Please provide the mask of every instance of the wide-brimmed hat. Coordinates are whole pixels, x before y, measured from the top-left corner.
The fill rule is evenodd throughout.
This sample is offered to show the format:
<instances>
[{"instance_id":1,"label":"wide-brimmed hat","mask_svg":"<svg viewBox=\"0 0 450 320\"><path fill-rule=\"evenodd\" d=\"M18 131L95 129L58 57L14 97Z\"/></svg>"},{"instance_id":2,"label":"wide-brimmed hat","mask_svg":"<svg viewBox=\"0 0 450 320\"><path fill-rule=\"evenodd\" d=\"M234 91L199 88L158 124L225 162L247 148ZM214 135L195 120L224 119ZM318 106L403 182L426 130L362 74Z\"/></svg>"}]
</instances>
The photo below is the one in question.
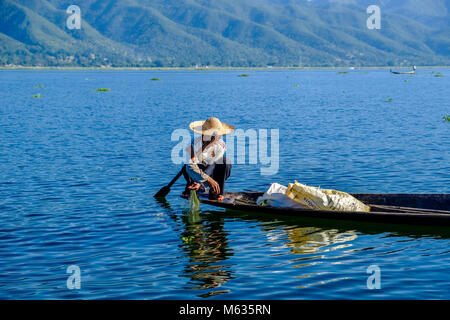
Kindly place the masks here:
<instances>
[{"instance_id":1,"label":"wide-brimmed hat","mask_svg":"<svg viewBox=\"0 0 450 320\"><path fill-rule=\"evenodd\" d=\"M191 130L197 133L209 136L218 135L225 135L234 131L234 127L228 124L222 122L217 118L211 117L206 120L200 121L196 121L192 122L189 126Z\"/></svg>"}]
</instances>

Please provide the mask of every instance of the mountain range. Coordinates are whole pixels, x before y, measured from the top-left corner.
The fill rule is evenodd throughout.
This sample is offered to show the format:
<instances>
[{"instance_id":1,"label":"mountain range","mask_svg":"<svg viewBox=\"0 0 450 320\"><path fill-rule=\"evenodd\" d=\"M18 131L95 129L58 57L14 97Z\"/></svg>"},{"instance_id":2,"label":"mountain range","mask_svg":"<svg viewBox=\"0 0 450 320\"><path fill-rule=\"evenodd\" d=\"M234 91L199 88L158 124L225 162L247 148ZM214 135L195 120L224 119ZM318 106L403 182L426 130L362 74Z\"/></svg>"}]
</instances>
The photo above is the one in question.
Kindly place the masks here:
<instances>
[{"instance_id":1,"label":"mountain range","mask_svg":"<svg viewBox=\"0 0 450 320\"><path fill-rule=\"evenodd\" d=\"M450 0L176 0L0 0L0 65L90 67L102 66L119 67L170 67L213 66L236 67L285 66L302 67L450 65ZM80 7L81 29L71 29L67 28L67 21L71 14L66 12L70 4ZM371 4L380 7L381 29L368 29L367 21L371 14L366 11Z\"/></svg>"}]
</instances>

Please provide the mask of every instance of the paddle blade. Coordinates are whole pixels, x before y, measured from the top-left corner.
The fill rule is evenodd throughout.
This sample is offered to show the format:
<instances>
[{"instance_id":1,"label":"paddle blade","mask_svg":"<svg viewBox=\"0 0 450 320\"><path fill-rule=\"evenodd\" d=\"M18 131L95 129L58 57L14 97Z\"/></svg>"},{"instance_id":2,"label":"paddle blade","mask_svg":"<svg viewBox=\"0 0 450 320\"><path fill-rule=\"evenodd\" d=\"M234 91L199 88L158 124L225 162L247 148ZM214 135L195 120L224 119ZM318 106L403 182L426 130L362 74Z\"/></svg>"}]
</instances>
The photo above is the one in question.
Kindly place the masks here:
<instances>
[{"instance_id":1,"label":"paddle blade","mask_svg":"<svg viewBox=\"0 0 450 320\"><path fill-rule=\"evenodd\" d=\"M167 186L165 186L159 190L154 196L154 197L158 198L162 198L166 197L169 192L170 192L170 188Z\"/></svg>"}]
</instances>

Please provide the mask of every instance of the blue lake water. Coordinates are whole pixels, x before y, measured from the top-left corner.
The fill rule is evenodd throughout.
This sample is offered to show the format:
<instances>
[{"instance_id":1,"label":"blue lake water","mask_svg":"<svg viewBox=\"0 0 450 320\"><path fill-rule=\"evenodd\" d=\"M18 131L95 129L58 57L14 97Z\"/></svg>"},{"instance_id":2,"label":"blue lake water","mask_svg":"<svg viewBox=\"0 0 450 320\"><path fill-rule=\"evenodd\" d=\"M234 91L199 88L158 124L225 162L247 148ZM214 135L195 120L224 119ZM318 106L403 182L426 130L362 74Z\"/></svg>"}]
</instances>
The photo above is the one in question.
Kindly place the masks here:
<instances>
[{"instance_id":1,"label":"blue lake water","mask_svg":"<svg viewBox=\"0 0 450 320\"><path fill-rule=\"evenodd\" d=\"M151 196L178 172L180 166L170 161L171 151L178 141L170 141L173 129L188 127L189 122L214 116L241 129L280 129L279 171L273 176L260 175L260 165L235 164L227 186L228 191L247 189L266 190L273 181L285 184L297 180L305 184L351 192L450 193L450 124L442 118L450 112L450 69L419 69L416 76L393 75L381 70L349 70L347 74L339 74L337 70L141 71L47 71L0 70L0 299L419 299L450 299L450 228L344 222L231 212L204 205L198 213L187 212L187 202L179 197L184 187L180 179L165 202L158 202ZM68 290L66 268L71 265L79 266L81 273L81 289ZM367 267L377 264L381 271L381 289L369 290ZM109 88L109 92L95 92L99 88ZM440 71L445 77L434 77Z\"/></svg>"}]
</instances>

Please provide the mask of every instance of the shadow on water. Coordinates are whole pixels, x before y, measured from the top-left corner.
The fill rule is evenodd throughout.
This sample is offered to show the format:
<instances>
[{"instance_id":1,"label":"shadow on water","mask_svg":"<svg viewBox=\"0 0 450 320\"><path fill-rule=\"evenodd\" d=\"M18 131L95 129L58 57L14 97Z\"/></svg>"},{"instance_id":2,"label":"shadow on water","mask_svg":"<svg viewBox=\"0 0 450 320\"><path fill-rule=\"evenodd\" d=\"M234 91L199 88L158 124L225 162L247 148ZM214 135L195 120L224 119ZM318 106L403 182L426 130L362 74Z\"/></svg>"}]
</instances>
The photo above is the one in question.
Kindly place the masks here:
<instances>
[{"instance_id":1,"label":"shadow on water","mask_svg":"<svg viewBox=\"0 0 450 320\"><path fill-rule=\"evenodd\" d=\"M206 290L209 292L197 296L204 298L224 293L228 293L228 290L214 290L233 278L232 273L228 266L223 263L230 256L234 254L228 245L227 234L224 230L224 220L223 218L201 212L200 207L190 203L189 207L181 212L181 218L178 216L174 217L174 211L165 199L156 199L162 207L171 212L171 219L180 219L182 227L180 234L180 238L183 249L189 258L189 262L184 268L183 275L190 279L185 289L196 290Z\"/></svg>"}]
</instances>

